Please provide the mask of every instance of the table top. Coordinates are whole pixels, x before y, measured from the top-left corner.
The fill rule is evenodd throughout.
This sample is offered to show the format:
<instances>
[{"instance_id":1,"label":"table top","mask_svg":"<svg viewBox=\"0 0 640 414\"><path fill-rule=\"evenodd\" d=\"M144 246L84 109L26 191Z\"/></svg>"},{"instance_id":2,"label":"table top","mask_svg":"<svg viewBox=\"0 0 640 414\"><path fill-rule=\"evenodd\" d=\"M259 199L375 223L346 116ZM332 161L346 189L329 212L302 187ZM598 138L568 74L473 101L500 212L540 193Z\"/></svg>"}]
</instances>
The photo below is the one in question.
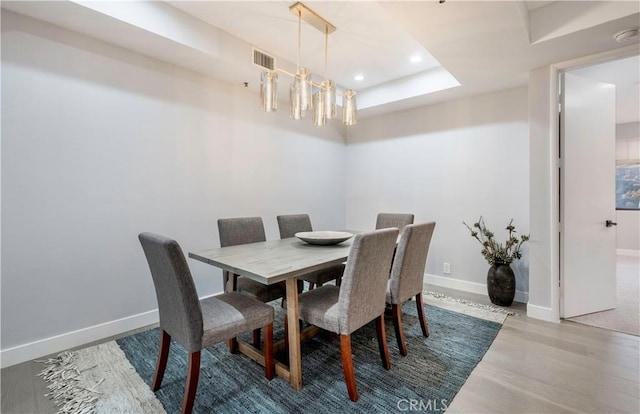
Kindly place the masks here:
<instances>
[{"instance_id":1,"label":"table top","mask_svg":"<svg viewBox=\"0 0 640 414\"><path fill-rule=\"evenodd\" d=\"M354 238L352 238L337 245L326 246L312 245L293 237L283 239L211 249L193 253L189 252L189 257L251 279L268 285L344 262L347 258Z\"/></svg>"}]
</instances>

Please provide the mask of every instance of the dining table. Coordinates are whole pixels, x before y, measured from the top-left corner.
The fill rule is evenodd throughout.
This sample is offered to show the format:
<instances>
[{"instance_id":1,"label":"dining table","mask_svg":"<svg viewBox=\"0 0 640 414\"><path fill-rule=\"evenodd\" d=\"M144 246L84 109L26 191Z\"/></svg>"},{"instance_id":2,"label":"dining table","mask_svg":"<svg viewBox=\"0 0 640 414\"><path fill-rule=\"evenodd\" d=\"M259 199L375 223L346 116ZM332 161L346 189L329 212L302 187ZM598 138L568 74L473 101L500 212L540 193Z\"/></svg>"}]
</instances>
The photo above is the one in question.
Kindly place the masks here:
<instances>
[{"instance_id":1,"label":"dining table","mask_svg":"<svg viewBox=\"0 0 640 414\"><path fill-rule=\"evenodd\" d=\"M301 342L305 337L313 335L317 330L305 330L306 335L301 335L299 320L297 278L305 274L342 263L347 259L354 238L332 245L313 245L293 237L275 240L216 248L195 252L189 252L190 258L206 263L239 276L246 277L257 282L267 285L275 284L284 281L286 286L286 315L288 327L288 365L280 361L276 361L276 374L288 381L295 390L300 390L302 386ZM248 342L238 341L238 350L264 366L264 354Z\"/></svg>"}]
</instances>

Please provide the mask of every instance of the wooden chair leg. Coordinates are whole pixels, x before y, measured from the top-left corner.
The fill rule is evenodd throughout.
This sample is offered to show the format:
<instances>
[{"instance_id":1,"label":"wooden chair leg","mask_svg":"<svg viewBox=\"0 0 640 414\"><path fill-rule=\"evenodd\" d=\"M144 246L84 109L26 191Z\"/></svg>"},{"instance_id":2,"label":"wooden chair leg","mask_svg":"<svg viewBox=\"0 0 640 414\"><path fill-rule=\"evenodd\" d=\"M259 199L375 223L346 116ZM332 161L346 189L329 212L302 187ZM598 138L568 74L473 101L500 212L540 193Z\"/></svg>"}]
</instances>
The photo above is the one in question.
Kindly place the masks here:
<instances>
[{"instance_id":1,"label":"wooden chair leg","mask_svg":"<svg viewBox=\"0 0 640 414\"><path fill-rule=\"evenodd\" d=\"M259 328L254 330L253 331L253 346L256 348L260 349L261 334L261 330Z\"/></svg>"},{"instance_id":2,"label":"wooden chair leg","mask_svg":"<svg viewBox=\"0 0 640 414\"><path fill-rule=\"evenodd\" d=\"M376 328L378 344L383 367L388 370L390 369L390 360L388 348L386 340L386 335L384 317L384 313L376 319Z\"/></svg>"},{"instance_id":3,"label":"wooden chair leg","mask_svg":"<svg viewBox=\"0 0 640 414\"><path fill-rule=\"evenodd\" d=\"M152 384L152 390L156 391L160 388L161 384L164 374L167 363L171 340L171 336L165 331L163 329L160 338L158 358L155 372Z\"/></svg>"},{"instance_id":4,"label":"wooden chair leg","mask_svg":"<svg viewBox=\"0 0 640 414\"><path fill-rule=\"evenodd\" d=\"M272 380L275 375L275 367L273 345L273 325L272 323L265 326L264 343L265 372L265 375L268 380Z\"/></svg>"},{"instance_id":5,"label":"wooden chair leg","mask_svg":"<svg viewBox=\"0 0 640 414\"><path fill-rule=\"evenodd\" d=\"M401 305L396 304L392 304L392 316L396 337L399 350L402 356L407 356L407 351L406 344L403 330L402 321L402 314Z\"/></svg>"},{"instance_id":6,"label":"wooden chair leg","mask_svg":"<svg viewBox=\"0 0 640 414\"><path fill-rule=\"evenodd\" d=\"M309 282L309 290L313 290L315 288L315 284L313 282Z\"/></svg>"},{"instance_id":7,"label":"wooden chair leg","mask_svg":"<svg viewBox=\"0 0 640 414\"><path fill-rule=\"evenodd\" d=\"M182 407L182 414L189 414L192 412L195 399L199 376L201 354L200 350L189 354L188 372L186 381L185 392Z\"/></svg>"},{"instance_id":8,"label":"wooden chair leg","mask_svg":"<svg viewBox=\"0 0 640 414\"><path fill-rule=\"evenodd\" d=\"M230 352L230 353L234 354L238 353L239 349L237 338L236 339L235 337L228 340L228 345Z\"/></svg>"},{"instance_id":9,"label":"wooden chair leg","mask_svg":"<svg viewBox=\"0 0 640 414\"><path fill-rule=\"evenodd\" d=\"M422 292L416 295L416 302L418 315L423 335L428 338L430 334L424 308Z\"/></svg>"},{"instance_id":10,"label":"wooden chair leg","mask_svg":"<svg viewBox=\"0 0 640 414\"><path fill-rule=\"evenodd\" d=\"M350 335L340 335L340 343L343 371L348 392L351 401L356 402L358 399L358 395L352 358L351 339Z\"/></svg>"}]
</instances>

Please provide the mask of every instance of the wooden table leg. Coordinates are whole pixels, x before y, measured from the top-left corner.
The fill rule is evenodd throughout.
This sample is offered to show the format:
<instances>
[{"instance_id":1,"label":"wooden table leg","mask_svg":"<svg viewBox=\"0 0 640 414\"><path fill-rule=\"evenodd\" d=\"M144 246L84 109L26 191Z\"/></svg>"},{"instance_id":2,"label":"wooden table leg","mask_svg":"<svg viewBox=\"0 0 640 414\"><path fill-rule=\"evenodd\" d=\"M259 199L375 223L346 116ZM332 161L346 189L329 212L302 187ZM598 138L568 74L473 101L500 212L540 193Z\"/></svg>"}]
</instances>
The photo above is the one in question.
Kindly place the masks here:
<instances>
[{"instance_id":1,"label":"wooden table leg","mask_svg":"<svg viewBox=\"0 0 640 414\"><path fill-rule=\"evenodd\" d=\"M287 311L288 327L289 353L290 385L296 390L300 390L302 386L301 348L300 333L298 311L298 297L297 282L296 278L291 278L286 280Z\"/></svg>"}]
</instances>

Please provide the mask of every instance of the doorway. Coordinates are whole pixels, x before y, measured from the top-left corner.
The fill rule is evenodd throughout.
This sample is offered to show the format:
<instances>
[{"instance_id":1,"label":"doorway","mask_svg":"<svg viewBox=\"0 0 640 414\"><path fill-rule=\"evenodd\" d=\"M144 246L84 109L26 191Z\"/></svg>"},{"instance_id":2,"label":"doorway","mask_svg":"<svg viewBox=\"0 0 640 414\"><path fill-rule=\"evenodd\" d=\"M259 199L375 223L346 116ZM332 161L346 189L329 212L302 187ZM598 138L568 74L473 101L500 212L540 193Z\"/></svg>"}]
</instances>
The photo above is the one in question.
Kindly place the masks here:
<instances>
[{"instance_id":1,"label":"doorway","mask_svg":"<svg viewBox=\"0 0 640 414\"><path fill-rule=\"evenodd\" d=\"M600 227L588 230L595 239L580 251L575 249L576 240L580 245L586 234L571 238L570 229L565 228L575 217L577 211L562 211L565 206L571 207L567 197L574 197L576 186L585 186L585 182L578 182L575 177L568 179L570 169L581 168L565 162L561 163L561 212L563 227L561 237L568 237L561 244L561 300L560 306L561 317L576 322L640 336L640 290L638 280L640 276L640 95L640 57L636 55L576 69L567 70L563 76L575 77L598 90L598 82L615 86L615 136L614 147L615 161L608 172L610 180L619 177L615 185L615 195L604 195L606 202L615 203L612 213L611 229L605 229L605 216L601 219ZM578 145L563 135L567 127L562 122L572 122L561 118L561 159L577 152L563 146ZM578 192L576 197L583 197L587 203L583 208L589 210L603 195L596 193L591 194L591 200ZM588 171L593 169L598 160L584 159L581 166ZM616 242L610 242L608 248L602 238L613 237ZM574 265L591 261L585 269ZM611 249L610 260L600 259L600 255L606 256ZM604 299L608 294L614 295L613 302ZM599 310L593 303L598 301L604 302ZM589 129L595 126L585 126L592 120L586 119L583 126ZM580 107L586 105L586 98L578 102ZM588 118L600 118L597 112ZM594 270L603 265L606 269ZM638 170L637 176L632 172Z\"/></svg>"}]
</instances>

